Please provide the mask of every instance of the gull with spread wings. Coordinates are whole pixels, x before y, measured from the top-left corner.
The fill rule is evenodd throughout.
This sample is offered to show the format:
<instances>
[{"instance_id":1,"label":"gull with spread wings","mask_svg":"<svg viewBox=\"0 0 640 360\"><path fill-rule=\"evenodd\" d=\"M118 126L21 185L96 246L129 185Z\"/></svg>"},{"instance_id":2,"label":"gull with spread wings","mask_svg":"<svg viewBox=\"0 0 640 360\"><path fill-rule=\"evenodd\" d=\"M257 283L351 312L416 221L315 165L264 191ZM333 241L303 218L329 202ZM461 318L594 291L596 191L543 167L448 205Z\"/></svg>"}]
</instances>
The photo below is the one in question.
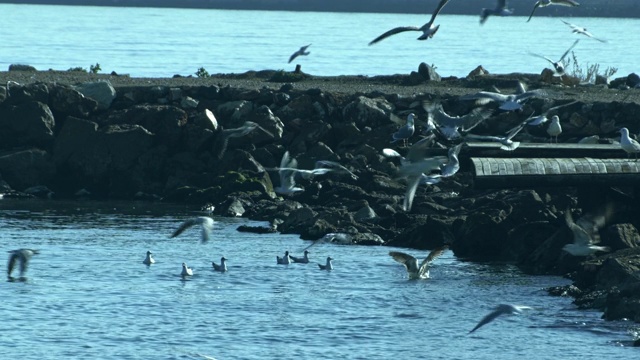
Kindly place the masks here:
<instances>
[{"instance_id":1,"label":"gull with spread wings","mask_svg":"<svg viewBox=\"0 0 640 360\"><path fill-rule=\"evenodd\" d=\"M183 222L180 226L170 237L171 238L177 237L185 231L193 226L198 225L201 227L201 243L207 243L211 237L211 233L213 229L214 221L212 218L203 216L188 219Z\"/></svg>"},{"instance_id":2,"label":"gull with spread wings","mask_svg":"<svg viewBox=\"0 0 640 360\"><path fill-rule=\"evenodd\" d=\"M574 242L564 245L563 250L574 256L589 256L599 251L606 252L610 251L610 247L594 245L600 242L599 230L604 227L607 218L612 214L611 207L607 206L601 209L600 213L587 213L574 223L570 209L565 210L565 221L572 233Z\"/></svg>"},{"instance_id":3,"label":"gull with spread wings","mask_svg":"<svg viewBox=\"0 0 640 360\"><path fill-rule=\"evenodd\" d=\"M529 309L533 309L532 307L526 306L506 304L500 304L490 313L483 318L469 333L469 334L475 331L481 327L496 319L498 317L502 315L518 314L522 313L522 310Z\"/></svg>"},{"instance_id":4,"label":"gull with spread wings","mask_svg":"<svg viewBox=\"0 0 640 360\"><path fill-rule=\"evenodd\" d=\"M605 43L608 41L594 37L590 32L588 32L586 28L561 20L561 21L567 25L572 29L572 33L580 34L594 39L601 42Z\"/></svg>"},{"instance_id":5,"label":"gull with spread wings","mask_svg":"<svg viewBox=\"0 0 640 360\"><path fill-rule=\"evenodd\" d=\"M529 52L530 55L538 57L546 60L553 65L554 69L554 76L561 76L565 75L565 70L563 62L564 59L567 55L579 41L579 39L577 39L565 52L560 58L559 60L555 62L549 58L548 57Z\"/></svg>"},{"instance_id":6,"label":"gull with spread wings","mask_svg":"<svg viewBox=\"0 0 640 360\"><path fill-rule=\"evenodd\" d=\"M405 26L397 27L386 32L376 38L369 43L370 46L388 37L402 32L411 31L420 31L424 33L416 39L421 40L426 40L433 37L438 30L440 25L433 26L433 24L436 17L441 10L447 3L450 0L441 0L436 9L433 13L429 22L420 27L414 26Z\"/></svg>"},{"instance_id":7,"label":"gull with spread wings","mask_svg":"<svg viewBox=\"0 0 640 360\"><path fill-rule=\"evenodd\" d=\"M490 15L503 16L508 16L513 14L513 9L507 8L507 4L506 0L497 0L496 7L493 9L483 8L481 13L480 24L484 24Z\"/></svg>"},{"instance_id":8,"label":"gull with spread wings","mask_svg":"<svg viewBox=\"0 0 640 360\"><path fill-rule=\"evenodd\" d=\"M432 250L424 260L418 265L418 259L404 252L394 251L389 252L389 255L396 261L404 265L406 269L410 279L425 279L429 278L429 269L432 262L446 251L449 247L448 245L444 245Z\"/></svg>"},{"instance_id":9,"label":"gull with spread wings","mask_svg":"<svg viewBox=\"0 0 640 360\"><path fill-rule=\"evenodd\" d=\"M537 9L539 7L544 7L552 5L564 6L569 7L576 7L580 5L577 1L571 0L538 0L534 5L534 6L530 15L527 21L528 22L530 21L534 13Z\"/></svg>"},{"instance_id":10,"label":"gull with spread wings","mask_svg":"<svg viewBox=\"0 0 640 360\"><path fill-rule=\"evenodd\" d=\"M290 63L296 58L299 56L305 56L310 54L310 52L306 51L307 48L313 44L308 44L310 45L303 46L297 51L293 53L290 57L288 62Z\"/></svg>"},{"instance_id":11,"label":"gull with spread wings","mask_svg":"<svg viewBox=\"0 0 640 360\"><path fill-rule=\"evenodd\" d=\"M429 117L433 122L438 134L440 134L448 140L453 140L461 138L463 133L466 133L490 117L493 112L492 110L485 108L475 108L465 115L461 116L452 116L446 113L443 109L441 103L424 100L422 106L429 115Z\"/></svg>"}]
</instances>

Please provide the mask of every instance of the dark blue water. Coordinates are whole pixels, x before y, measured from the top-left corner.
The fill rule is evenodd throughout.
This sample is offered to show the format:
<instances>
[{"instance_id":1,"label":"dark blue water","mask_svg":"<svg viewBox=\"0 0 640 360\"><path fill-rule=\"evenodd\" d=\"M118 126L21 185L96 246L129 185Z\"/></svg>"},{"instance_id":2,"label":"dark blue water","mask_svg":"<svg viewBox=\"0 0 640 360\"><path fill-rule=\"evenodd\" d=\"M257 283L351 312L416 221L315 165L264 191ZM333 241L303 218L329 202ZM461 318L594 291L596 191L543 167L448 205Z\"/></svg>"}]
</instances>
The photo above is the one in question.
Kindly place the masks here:
<instances>
[{"instance_id":1,"label":"dark blue water","mask_svg":"<svg viewBox=\"0 0 640 360\"><path fill-rule=\"evenodd\" d=\"M241 219L217 218L214 241L200 245L198 231L192 228L176 239L168 237L184 219L201 214L184 207L129 203L14 201L0 199L0 234L3 249L36 248L42 253L33 257L24 282L5 282L0 285L2 332L0 350L4 358L37 359L83 358L104 359L320 359L360 359L428 356L435 359L472 359L557 358L569 359L637 357L637 350L626 345L637 335L637 323L602 321L599 312L577 310L569 298L549 297L543 288L568 283L559 277L528 277L509 265L474 264L457 260L450 251L434 262L429 280L408 281L404 268L388 256L389 250L401 250L423 257L427 253L417 250L323 244L311 247L311 264L276 265L275 257L287 250L298 255L308 243L293 235L259 235L236 232L240 224L260 224ZM468 331L498 303L515 303L536 308L521 315L498 319L468 336ZM229 273L213 272L210 261L219 262L221 255L228 259ZM315 263L323 263L327 256L335 258L333 272L320 271ZM182 261L194 268L194 276L184 280L180 275ZM147 250L154 252L157 262L149 267L141 263Z\"/></svg>"},{"instance_id":2,"label":"dark blue water","mask_svg":"<svg viewBox=\"0 0 640 360\"><path fill-rule=\"evenodd\" d=\"M550 64L527 53L531 52L557 60L578 37L582 41L573 49L580 67L586 70L589 65L599 64L601 74L609 67L618 68L617 77L640 71L637 61L640 56L640 19L585 18L565 19L587 28L593 35L608 41L604 43L571 33L571 29L557 18L539 16L526 23L526 17L491 18L481 27L478 16L446 15L446 7L436 20L441 26L435 37L426 41L417 41L418 32L408 32L390 37L373 46L367 46L370 41L387 30L399 26L422 26L431 15L235 11L213 10L18 5L0 4L3 20L0 32L0 69L6 69L12 63L30 64L41 70L54 69L59 70L100 64L103 73L115 72L138 77L170 77L175 74L192 75L202 66L210 73L241 73L249 70L278 69L293 70L295 64L301 64L304 71L314 75L387 75L415 71L421 62L435 65L442 76L465 76L479 64L492 73L539 73ZM287 63L289 56L301 46L311 44L309 56L296 59L291 65Z\"/></svg>"}]
</instances>

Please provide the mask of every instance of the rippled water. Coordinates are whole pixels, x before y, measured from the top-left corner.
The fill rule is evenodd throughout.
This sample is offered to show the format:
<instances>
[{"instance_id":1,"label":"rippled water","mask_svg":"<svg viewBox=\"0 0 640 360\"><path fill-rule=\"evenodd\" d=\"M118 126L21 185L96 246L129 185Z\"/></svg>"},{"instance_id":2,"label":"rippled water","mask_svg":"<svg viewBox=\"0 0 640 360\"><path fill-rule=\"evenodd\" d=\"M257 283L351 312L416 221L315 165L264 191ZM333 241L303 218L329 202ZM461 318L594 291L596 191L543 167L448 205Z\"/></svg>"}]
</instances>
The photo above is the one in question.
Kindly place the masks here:
<instances>
[{"instance_id":1,"label":"rippled water","mask_svg":"<svg viewBox=\"0 0 640 360\"><path fill-rule=\"evenodd\" d=\"M321 244L310 248L312 261L323 262L327 255L334 258L335 271L320 271L316 264L276 265L275 256L289 250L297 255L308 243L293 235L259 235L236 232L240 224L259 224L242 219L217 218L215 241L199 245L199 232L193 228L174 240L167 237L185 218L199 214L184 207L135 203L12 201L0 200L0 234L4 250L26 247L42 250L32 259L25 282L6 282L0 285L2 329L0 352L4 358L35 359L87 358L100 359L228 359L356 359L422 357L438 359L591 358L617 358L637 356L637 350L628 346L637 325L625 322L603 322L599 312L577 310L569 298L549 297L542 288L568 283L563 278L524 275L511 265L477 264L459 261L449 252L437 260L431 270L432 280L407 281L405 269L386 255L391 248ZM501 318L470 335L466 334L497 303L525 304L537 308L520 316ZM224 255L228 259L229 273L215 273L209 264ZM195 275L185 280L179 276L182 261L194 268ZM146 250L154 252L157 262L149 267L142 264ZM425 257L422 251L399 249Z\"/></svg>"},{"instance_id":2,"label":"rippled water","mask_svg":"<svg viewBox=\"0 0 640 360\"><path fill-rule=\"evenodd\" d=\"M50 6L0 4L3 20L0 29L0 69L6 69L12 63L30 64L40 70L53 69L59 70L100 64L103 72L127 73L137 77L169 77L175 74L192 75L202 66L210 73L241 73L249 70L278 69L292 70L296 63L301 64L303 71L316 75L386 75L416 71L420 62L436 65L441 76L465 76L479 64L493 73L538 73L548 64L545 60L528 55L530 51L557 60L577 38L582 39L574 51L581 65L600 64L602 73L608 67L618 67L617 77L640 71L637 61L640 56L640 19L584 18L566 19L586 28L593 34L609 41L604 43L572 34L570 29L557 18L539 16L526 23L526 17L490 18L483 27L478 24L479 16L446 15L446 7L436 21L441 27L436 36L428 41L417 41L418 32L409 32L391 37L373 46L367 43L392 27L424 24L431 15L334 13L142 8ZM309 57L301 57L291 64L287 63L289 56L301 46L311 44Z\"/></svg>"}]
</instances>

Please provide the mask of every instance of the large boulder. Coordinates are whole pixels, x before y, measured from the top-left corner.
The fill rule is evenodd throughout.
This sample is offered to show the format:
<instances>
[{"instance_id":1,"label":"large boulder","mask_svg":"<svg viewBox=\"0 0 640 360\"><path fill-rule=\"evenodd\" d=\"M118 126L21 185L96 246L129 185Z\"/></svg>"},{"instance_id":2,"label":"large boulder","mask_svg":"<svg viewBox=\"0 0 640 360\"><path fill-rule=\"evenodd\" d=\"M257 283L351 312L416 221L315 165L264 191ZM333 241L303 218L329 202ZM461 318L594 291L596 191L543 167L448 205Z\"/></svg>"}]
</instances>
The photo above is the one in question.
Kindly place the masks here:
<instances>
[{"instance_id":1,"label":"large boulder","mask_svg":"<svg viewBox=\"0 0 640 360\"><path fill-rule=\"evenodd\" d=\"M155 135L155 144L167 146L170 149L177 149L181 147L182 131L183 127L187 124L188 116L185 111L177 107L169 105L138 105L133 107L111 113L107 120L109 124L134 124L142 127Z\"/></svg>"},{"instance_id":2,"label":"large boulder","mask_svg":"<svg viewBox=\"0 0 640 360\"><path fill-rule=\"evenodd\" d=\"M359 96L358 98L345 106L343 110L343 117L345 121L352 121L358 126L378 127L390 124L390 118L395 108L393 104L383 98L377 98L373 99L363 96Z\"/></svg>"},{"instance_id":3,"label":"large boulder","mask_svg":"<svg viewBox=\"0 0 640 360\"><path fill-rule=\"evenodd\" d=\"M46 104L36 101L32 101L13 106L0 107L0 148L10 148L20 146L34 146L48 148L52 145L54 138L54 132L55 122L53 114Z\"/></svg>"},{"instance_id":4,"label":"large boulder","mask_svg":"<svg viewBox=\"0 0 640 360\"><path fill-rule=\"evenodd\" d=\"M98 109L98 104L96 100L86 97L78 91L67 85L52 85L50 89L49 105L54 113L82 118L87 118Z\"/></svg>"},{"instance_id":5,"label":"large boulder","mask_svg":"<svg viewBox=\"0 0 640 360\"><path fill-rule=\"evenodd\" d=\"M99 81L95 82L89 82L78 85L74 87L74 88L86 97L93 99L97 102L97 108L100 110L104 110L108 109L113 101L116 97L116 91L109 81Z\"/></svg>"},{"instance_id":6,"label":"large boulder","mask_svg":"<svg viewBox=\"0 0 640 360\"><path fill-rule=\"evenodd\" d=\"M49 184L56 173L56 168L51 159L51 155L42 149L33 149L21 150L0 154L0 172L3 178L13 189L21 191L33 186Z\"/></svg>"}]
</instances>

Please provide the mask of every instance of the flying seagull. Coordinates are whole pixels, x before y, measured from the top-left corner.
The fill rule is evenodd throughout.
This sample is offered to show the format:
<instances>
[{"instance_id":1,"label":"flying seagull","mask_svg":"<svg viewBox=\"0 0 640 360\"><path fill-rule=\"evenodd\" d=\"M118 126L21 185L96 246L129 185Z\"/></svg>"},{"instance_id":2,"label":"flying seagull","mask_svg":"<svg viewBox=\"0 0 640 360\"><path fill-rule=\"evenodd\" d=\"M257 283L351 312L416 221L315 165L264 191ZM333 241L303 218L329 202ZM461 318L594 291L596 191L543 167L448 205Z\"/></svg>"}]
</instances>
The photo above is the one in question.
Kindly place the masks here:
<instances>
[{"instance_id":1,"label":"flying seagull","mask_svg":"<svg viewBox=\"0 0 640 360\"><path fill-rule=\"evenodd\" d=\"M20 249L16 250L12 250L7 252L11 254L9 257L7 272L7 276L11 279L11 274L15 266L18 261L20 262L20 277L22 277L26 271L30 260L33 255L39 254L39 250L29 249Z\"/></svg>"},{"instance_id":2,"label":"flying seagull","mask_svg":"<svg viewBox=\"0 0 640 360\"><path fill-rule=\"evenodd\" d=\"M280 185L274 188L274 192L285 195L290 195L300 191L304 191L304 189L294 186L296 185L294 177L295 177L296 173L301 173L303 177L310 178L316 175L320 175L325 174L333 170L329 168L316 168L311 170L301 169L297 169L297 161L295 158L291 158L288 151L285 151L281 160L280 167L267 169L270 170L278 170L280 179Z\"/></svg>"},{"instance_id":3,"label":"flying seagull","mask_svg":"<svg viewBox=\"0 0 640 360\"><path fill-rule=\"evenodd\" d=\"M151 264L155 263L155 258L154 260L152 256L153 254L149 251L147 251L145 259L143 260L143 264L147 265L151 265Z\"/></svg>"},{"instance_id":4,"label":"flying seagull","mask_svg":"<svg viewBox=\"0 0 640 360\"><path fill-rule=\"evenodd\" d=\"M483 8L481 13L480 22L481 25L484 24L490 15L504 16L508 16L513 13L513 9L507 8L507 0L497 0L496 8L492 9Z\"/></svg>"},{"instance_id":5,"label":"flying seagull","mask_svg":"<svg viewBox=\"0 0 640 360\"><path fill-rule=\"evenodd\" d=\"M202 230L201 239L201 243L205 243L209 241L213 229L214 221L210 217L206 217L202 216L185 220L180 226L170 237L173 238L178 236L186 230L191 227L195 225L200 225Z\"/></svg>"},{"instance_id":6,"label":"flying seagull","mask_svg":"<svg viewBox=\"0 0 640 360\"><path fill-rule=\"evenodd\" d=\"M534 97L542 97L547 94L541 89L537 89L524 92L525 93L509 94L507 95L499 93L485 91L481 91L474 94L468 94L460 97L461 100L477 100L476 103L483 104L493 101L497 102L499 105L499 109L506 111L520 110L523 105L521 104L528 99Z\"/></svg>"},{"instance_id":7,"label":"flying seagull","mask_svg":"<svg viewBox=\"0 0 640 360\"><path fill-rule=\"evenodd\" d=\"M407 26L397 27L386 32L376 38L369 43L370 46L388 37L402 32L411 31L420 31L424 33L416 39L421 40L426 40L433 37L438 30L440 25L433 26L433 24L436 17L441 10L447 3L450 0L441 0L438 5L436 9L433 13L429 22L420 27L412 26Z\"/></svg>"},{"instance_id":8,"label":"flying seagull","mask_svg":"<svg viewBox=\"0 0 640 360\"><path fill-rule=\"evenodd\" d=\"M504 304L500 304L490 313L483 318L469 333L469 334L475 331L484 325L494 320L498 317L502 315L517 314L521 314L522 310L529 309L534 309L531 307L518 305Z\"/></svg>"},{"instance_id":9,"label":"flying seagull","mask_svg":"<svg viewBox=\"0 0 640 360\"><path fill-rule=\"evenodd\" d=\"M429 278L429 269L432 262L434 260L445 252L449 247L447 244L434 249L428 255L419 265L418 263L418 259L408 254L397 251L392 251L388 253L394 260L404 265L406 269L410 279L425 279Z\"/></svg>"},{"instance_id":10,"label":"flying seagull","mask_svg":"<svg viewBox=\"0 0 640 360\"><path fill-rule=\"evenodd\" d=\"M552 5L556 5L570 7L576 7L580 5L577 1L571 0L538 0L534 5L534 6L530 15L527 21L528 22L530 21L534 13L537 9L539 7L544 7Z\"/></svg>"},{"instance_id":11,"label":"flying seagull","mask_svg":"<svg viewBox=\"0 0 640 360\"><path fill-rule=\"evenodd\" d=\"M237 128L227 129L222 130L219 135L216 145L215 153L217 153L218 160L222 158L227 148L228 142L230 138L241 137L247 135L256 129L260 129L270 136L274 137L273 133L265 129L258 124L254 122L250 121L246 121L243 125Z\"/></svg>"},{"instance_id":12,"label":"flying seagull","mask_svg":"<svg viewBox=\"0 0 640 360\"><path fill-rule=\"evenodd\" d=\"M564 59L567 55L579 41L579 39L576 39L574 43L570 46L560 58L559 60L555 62L549 58L548 57L529 52L530 55L538 57L546 60L553 65L554 69L554 76L561 76L565 75L565 70L563 62Z\"/></svg>"},{"instance_id":13,"label":"flying seagull","mask_svg":"<svg viewBox=\"0 0 640 360\"><path fill-rule=\"evenodd\" d=\"M586 28L561 20L561 21L567 25L572 29L572 33L581 34L594 39L601 42L605 43L608 41L594 37L590 32L588 32Z\"/></svg>"},{"instance_id":14,"label":"flying seagull","mask_svg":"<svg viewBox=\"0 0 640 360\"><path fill-rule=\"evenodd\" d=\"M607 213L610 209L606 209L604 214L587 214L581 217L576 224L573 220L570 209L565 210L565 221L572 233L574 242L564 245L563 250L574 256L588 256L600 251L606 252L610 251L610 247L594 245L600 241L599 231L605 224Z\"/></svg>"},{"instance_id":15,"label":"flying seagull","mask_svg":"<svg viewBox=\"0 0 640 360\"><path fill-rule=\"evenodd\" d=\"M426 99L421 105L428 114L434 125L437 132L443 136L448 140L454 140L462 137L462 134L469 131L491 116L493 110L485 108L475 108L465 115L461 116L451 116L444 111L441 104L437 102L432 102ZM460 98L465 100L465 97Z\"/></svg>"},{"instance_id":16,"label":"flying seagull","mask_svg":"<svg viewBox=\"0 0 640 360\"><path fill-rule=\"evenodd\" d=\"M290 63L297 57L303 55L305 56L310 54L310 52L306 51L307 48L313 44L308 44L310 45L303 46L297 51L293 53L290 57L288 62Z\"/></svg>"},{"instance_id":17,"label":"flying seagull","mask_svg":"<svg viewBox=\"0 0 640 360\"><path fill-rule=\"evenodd\" d=\"M223 256L221 259L220 264L216 264L215 262L212 262L212 267L213 267L215 271L224 272L225 272L229 269L227 269L226 261L227 259Z\"/></svg>"},{"instance_id":18,"label":"flying seagull","mask_svg":"<svg viewBox=\"0 0 640 360\"><path fill-rule=\"evenodd\" d=\"M633 139L629 135L629 131L625 126L619 130L621 134L620 146L627 154L629 158L631 154L634 154L636 162L638 158L638 154L640 151L640 143Z\"/></svg>"}]
</instances>

